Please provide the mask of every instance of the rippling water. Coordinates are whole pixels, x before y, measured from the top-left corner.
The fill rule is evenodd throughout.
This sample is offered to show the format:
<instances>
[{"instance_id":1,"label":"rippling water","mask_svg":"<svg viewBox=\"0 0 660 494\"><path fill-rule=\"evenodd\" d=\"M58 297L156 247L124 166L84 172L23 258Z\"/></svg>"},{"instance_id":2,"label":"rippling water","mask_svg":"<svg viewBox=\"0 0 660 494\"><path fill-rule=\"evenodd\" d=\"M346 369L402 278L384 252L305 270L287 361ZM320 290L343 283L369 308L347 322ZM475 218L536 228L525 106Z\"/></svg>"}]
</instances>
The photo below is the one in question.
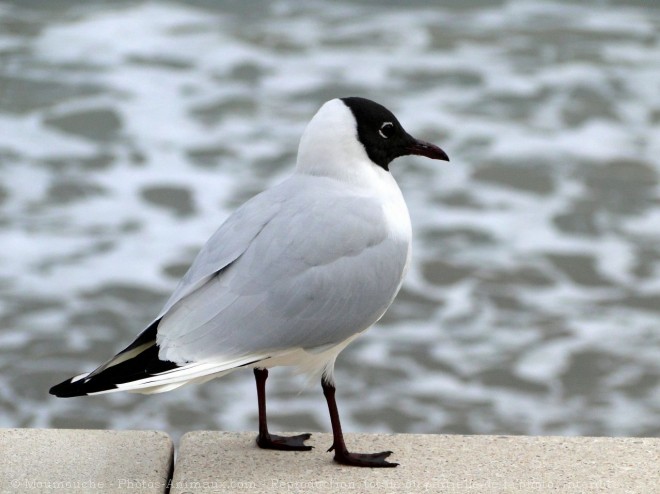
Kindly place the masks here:
<instances>
[{"instance_id":1,"label":"rippling water","mask_svg":"<svg viewBox=\"0 0 660 494\"><path fill-rule=\"evenodd\" d=\"M415 235L414 263L400 296L380 324L346 350L336 364L339 395L346 430L413 432L616 435L659 435L660 425L660 9L645 1L581 3L481 0L413 3L401 8L394 2L264 2L257 5L237 2L77 2L0 2L0 426L158 428L177 436L192 429L256 429L256 400L251 372L239 372L210 383L150 397L122 394L59 401L46 393L51 384L95 366L125 345L157 312L201 245L238 204L291 172L299 137L307 121L325 100L338 96L363 95L389 106L412 134L441 145L453 159L450 165L417 158L402 158L391 166L409 204ZM329 423L321 391L276 369L269 383L272 430L328 430Z\"/></svg>"}]
</instances>

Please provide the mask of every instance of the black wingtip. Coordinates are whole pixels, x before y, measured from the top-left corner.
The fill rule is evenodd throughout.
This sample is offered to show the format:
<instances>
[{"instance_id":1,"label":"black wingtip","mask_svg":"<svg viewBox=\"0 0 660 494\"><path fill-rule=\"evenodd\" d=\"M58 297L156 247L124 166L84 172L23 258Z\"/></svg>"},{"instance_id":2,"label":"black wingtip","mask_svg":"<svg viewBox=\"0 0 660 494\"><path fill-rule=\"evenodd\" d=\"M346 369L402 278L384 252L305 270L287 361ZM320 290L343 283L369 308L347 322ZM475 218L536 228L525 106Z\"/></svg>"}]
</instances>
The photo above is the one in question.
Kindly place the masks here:
<instances>
[{"instance_id":1,"label":"black wingtip","mask_svg":"<svg viewBox=\"0 0 660 494\"><path fill-rule=\"evenodd\" d=\"M71 378L50 388L49 392L50 394L60 398L66 398L82 396L86 396L90 394L117 389L116 385L103 382L99 382L95 379L87 379L83 378L73 382Z\"/></svg>"},{"instance_id":2,"label":"black wingtip","mask_svg":"<svg viewBox=\"0 0 660 494\"><path fill-rule=\"evenodd\" d=\"M157 319L146 329L127 347L122 350L118 355L134 349L147 343L153 342L153 345L134 357L120 363L108 366L102 370L97 369L84 377L68 379L50 388L49 393L57 397L65 398L90 395L96 393L115 390L119 387L116 385L149 376L149 372L158 372L170 369L177 366L171 362L163 362L158 359L158 348L155 343L157 329L160 319Z\"/></svg>"},{"instance_id":3,"label":"black wingtip","mask_svg":"<svg viewBox=\"0 0 660 494\"><path fill-rule=\"evenodd\" d=\"M72 383L72 379L68 379L50 388L49 393L57 397L64 398L82 396L88 394L81 388L83 388L82 384L84 380L73 382Z\"/></svg>"}]
</instances>

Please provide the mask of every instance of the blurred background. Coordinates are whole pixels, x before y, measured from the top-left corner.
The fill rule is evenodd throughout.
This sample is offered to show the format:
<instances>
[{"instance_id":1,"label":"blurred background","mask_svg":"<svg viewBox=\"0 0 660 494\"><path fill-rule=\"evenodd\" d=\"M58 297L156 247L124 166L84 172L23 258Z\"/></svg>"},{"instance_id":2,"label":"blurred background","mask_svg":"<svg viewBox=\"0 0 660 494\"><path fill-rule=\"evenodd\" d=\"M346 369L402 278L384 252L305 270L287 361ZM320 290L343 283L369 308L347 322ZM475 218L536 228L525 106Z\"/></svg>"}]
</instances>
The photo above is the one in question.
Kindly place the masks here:
<instances>
[{"instance_id":1,"label":"blurred background","mask_svg":"<svg viewBox=\"0 0 660 494\"><path fill-rule=\"evenodd\" d=\"M191 429L256 430L257 413L253 374L245 370L206 384L155 396L120 394L63 400L47 395L50 385L92 368L126 345L156 314L200 247L237 205L291 173L300 135L315 111L329 98L356 95L372 98L391 109L411 134L442 146L453 160L449 164L413 157L398 159L391 168L409 204L414 230L413 264L400 296L380 323L345 351L337 361L338 400L346 431L388 432L658 436L660 426L660 3L647 1L603 1L469 0L396 2L192 1L146 2L52 0L0 2L0 427L162 429L176 438ZM268 387L271 430L330 430L320 385L274 370Z\"/></svg>"}]
</instances>

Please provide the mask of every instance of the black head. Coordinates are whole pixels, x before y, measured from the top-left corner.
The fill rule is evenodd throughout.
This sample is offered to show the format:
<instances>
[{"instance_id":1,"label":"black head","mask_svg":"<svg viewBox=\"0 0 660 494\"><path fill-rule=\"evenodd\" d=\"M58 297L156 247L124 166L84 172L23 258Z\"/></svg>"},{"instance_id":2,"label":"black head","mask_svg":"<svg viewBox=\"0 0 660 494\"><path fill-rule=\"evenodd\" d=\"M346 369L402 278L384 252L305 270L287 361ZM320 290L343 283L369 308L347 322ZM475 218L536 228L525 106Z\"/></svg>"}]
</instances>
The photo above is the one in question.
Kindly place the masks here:
<instances>
[{"instance_id":1,"label":"black head","mask_svg":"<svg viewBox=\"0 0 660 494\"><path fill-rule=\"evenodd\" d=\"M405 131L395 116L387 109L381 105L365 98L355 97L340 98L352 112L357 123L357 130L358 138L364 147L371 161L384 169L389 171L389 163L397 157L408 155L420 155L435 159L449 161L447 154L437 146L414 138Z\"/></svg>"}]
</instances>

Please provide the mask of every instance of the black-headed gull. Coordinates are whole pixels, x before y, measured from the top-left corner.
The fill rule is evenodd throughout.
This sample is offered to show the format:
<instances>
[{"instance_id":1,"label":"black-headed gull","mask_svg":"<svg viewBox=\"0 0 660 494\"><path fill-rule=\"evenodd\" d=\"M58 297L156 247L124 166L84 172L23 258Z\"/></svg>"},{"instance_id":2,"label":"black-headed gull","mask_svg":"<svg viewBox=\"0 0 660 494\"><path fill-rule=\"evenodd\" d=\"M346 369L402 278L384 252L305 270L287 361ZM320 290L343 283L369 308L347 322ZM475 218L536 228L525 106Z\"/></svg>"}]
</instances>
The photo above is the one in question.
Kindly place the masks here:
<instances>
[{"instance_id":1,"label":"black-headed gull","mask_svg":"<svg viewBox=\"0 0 660 494\"><path fill-rule=\"evenodd\" d=\"M338 353L381 318L399 291L411 257L411 224L405 201L388 167L393 159L409 154L449 161L446 153L437 146L412 138L388 109L365 98L349 97L327 101L308 124L300 142L295 172L288 179L250 199L225 221L204 246L158 316L130 345L92 372L81 374L51 388L50 393L60 397L100 394L122 390L149 394L171 390L186 384L204 382L241 368L253 368L258 389L259 419L259 447L283 450L311 450L304 442L311 434L288 437L272 435L267 430L265 392L268 367L295 366L301 371L320 375L330 414L334 438L335 461L349 465L373 467L392 467L398 465L385 460L392 452L362 454L349 452L345 445L335 400L334 365Z\"/></svg>"}]
</instances>

